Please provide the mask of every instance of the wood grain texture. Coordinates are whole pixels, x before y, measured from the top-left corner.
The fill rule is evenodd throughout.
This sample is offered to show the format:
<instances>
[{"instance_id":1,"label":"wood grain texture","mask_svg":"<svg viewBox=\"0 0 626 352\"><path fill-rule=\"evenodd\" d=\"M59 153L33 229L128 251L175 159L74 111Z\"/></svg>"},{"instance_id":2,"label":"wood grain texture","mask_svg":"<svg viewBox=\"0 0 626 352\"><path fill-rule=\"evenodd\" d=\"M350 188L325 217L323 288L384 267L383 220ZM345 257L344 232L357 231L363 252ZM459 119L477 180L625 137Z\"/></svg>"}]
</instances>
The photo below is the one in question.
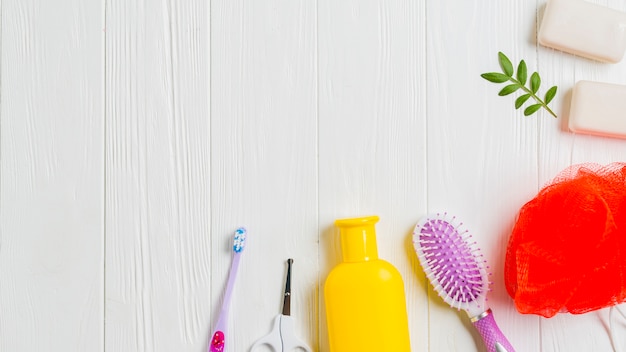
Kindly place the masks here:
<instances>
[{"instance_id":1,"label":"wood grain texture","mask_svg":"<svg viewBox=\"0 0 626 352\"><path fill-rule=\"evenodd\" d=\"M324 279L331 268L341 261L337 235L333 222L339 218L377 214L382 218L377 226L379 256L399 268L405 280L413 351L427 351L429 342L427 287L422 273L418 267L411 240L412 228L425 211L427 193L426 186L426 108L425 15L424 3L409 1L331 1L319 0L319 7L319 172L320 196L319 200L321 237L320 272ZM320 351L328 351L327 332L323 320ZM324 318L322 299L320 306Z\"/></svg>"},{"instance_id":2,"label":"wood grain texture","mask_svg":"<svg viewBox=\"0 0 626 352\"><path fill-rule=\"evenodd\" d=\"M341 260L338 236L333 223L338 218L375 214L381 217L377 230L380 257L394 264L404 277L413 352L486 351L465 313L452 310L434 293L416 259L410 238L414 224L428 212L448 211L461 219L478 244L493 271L489 303L501 328L519 352L611 351L609 309L576 316L563 313L550 319L518 314L504 287L503 269L506 245L519 209L562 169L576 163L625 161L626 141L569 133L567 125L572 86L581 79L624 84L626 64L601 64L537 45L536 37L546 0L489 1L333 0L158 0L154 1L88 0L0 0L0 351L204 351L218 315L232 258L233 231L242 224L250 231L233 296L227 341L228 352L248 351L254 341L270 332L272 320L281 310L287 258L293 258L292 307L297 335L318 351L328 351L323 288L328 271ZM560 86L552 105L559 119L542 111L528 118L514 108L515 96L497 97L501 87L480 79L480 73L498 70L497 51L541 73L543 93L551 84ZM626 351L626 322L615 313L612 321L617 346ZM589 0L625 12L624 0Z\"/></svg>"},{"instance_id":3,"label":"wood grain texture","mask_svg":"<svg viewBox=\"0 0 626 352\"><path fill-rule=\"evenodd\" d=\"M539 176L540 186L546 184L562 170L573 164L592 163L606 164L617 161L624 162L626 154L626 144L624 140L571 133L566 129L572 90L578 80L587 80L619 84L624 84L623 78L626 74L625 64L606 64L568 54L538 45L538 64L540 72L546 72L542 77L546 82L552 82L559 85L560 92L553 104L559 111L559 123L545 119L539 120ZM608 309L580 315L561 314L549 319L543 319L540 324L541 330L541 351L549 352L573 349L580 351L612 351L609 328ZM626 2L611 0L591 0L592 3L626 12ZM623 331L623 325L618 324L621 320L617 317L614 321L616 335ZM625 339L616 339L617 348L623 351L626 347ZM538 3L538 20L539 26L543 13L543 5Z\"/></svg>"},{"instance_id":4,"label":"wood grain texture","mask_svg":"<svg viewBox=\"0 0 626 352\"><path fill-rule=\"evenodd\" d=\"M103 12L99 2L71 1L44 2L28 1L1 1L1 25L0 154L0 351L103 351L103 183L103 51L102 44Z\"/></svg>"},{"instance_id":5,"label":"wood grain texture","mask_svg":"<svg viewBox=\"0 0 626 352\"><path fill-rule=\"evenodd\" d=\"M318 234L317 107L316 14L315 1L272 0L268 1L212 1L212 51L211 62L212 82L211 129L212 171L211 246L213 255L211 264L213 323L217 317L232 256L232 233L237 226L245 225L249 232L246 248L242 257L239 277L234 289L230 335L226 338L230 351L247 351L254 341L270 332L272 321L281 310L287 259L294 258L292 289L292 315L295 319L297 335L318 351Z\"/></svg>"},{"instance_id":6,"label":"wood grain texture","mask_svg":"<svg viewBox=\"0 0 626 352\"><path fill-rule=\"evenodd\" d=\"M172 1L142 2L108 1L106 9L107 28L106 41L106 334L106 349L110 351L199 351L205 349L209 326L211 277L210 273L211 251L209 234L210 222L210 190L209 29L209 9L207 1Z\"/></svg>"},{"instance_id":7,"label":"wood grain texture","mask_svg":"<svg viewBox=\"0 0 626 352\"><path fill-rule=\"evenodd\" d=\"M514 98L497 96L501 87L483 80L479 75L484 72L499 71L497 51L502 51L517 64L523 58L534 69L536 58L534 43L536 4L531 2L431 2L427 5L428 33L427 61L428 83L428 208L429 212L446 211L457 216L473 236L492 271L492 291L488 297L488 302L501 329L518 351L540 351L539 318L530 316L519 316L504 288L503 268L507 241L518 209L537 192L538 120L556 121L543 112L528 119L514 109ZM483 351L483 343L464 312L454 312L435 297L430 302L431 351Z\"/></svg>"}]
</instances>

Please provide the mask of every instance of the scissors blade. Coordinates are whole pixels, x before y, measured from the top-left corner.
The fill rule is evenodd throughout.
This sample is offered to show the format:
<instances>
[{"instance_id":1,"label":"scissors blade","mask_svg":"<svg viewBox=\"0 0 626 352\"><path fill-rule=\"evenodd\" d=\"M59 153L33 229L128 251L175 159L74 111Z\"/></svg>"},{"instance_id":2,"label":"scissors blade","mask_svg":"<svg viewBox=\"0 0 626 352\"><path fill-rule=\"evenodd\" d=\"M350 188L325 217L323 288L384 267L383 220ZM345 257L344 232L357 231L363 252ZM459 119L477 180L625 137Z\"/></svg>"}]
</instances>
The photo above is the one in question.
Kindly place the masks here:
<instances>
[{"instance_id":1,"label":"scissors blade","mask_svg":"<svg viewBox=\"0 0 626 352\"><path fill-rule=\"evenodd\" d=\"M282 315L289 316L290 316L291 304L291 269L293 261L290 257L287 261L288 267L285 289L284 293L283 306Z\"/></svg>"}]
</instances>

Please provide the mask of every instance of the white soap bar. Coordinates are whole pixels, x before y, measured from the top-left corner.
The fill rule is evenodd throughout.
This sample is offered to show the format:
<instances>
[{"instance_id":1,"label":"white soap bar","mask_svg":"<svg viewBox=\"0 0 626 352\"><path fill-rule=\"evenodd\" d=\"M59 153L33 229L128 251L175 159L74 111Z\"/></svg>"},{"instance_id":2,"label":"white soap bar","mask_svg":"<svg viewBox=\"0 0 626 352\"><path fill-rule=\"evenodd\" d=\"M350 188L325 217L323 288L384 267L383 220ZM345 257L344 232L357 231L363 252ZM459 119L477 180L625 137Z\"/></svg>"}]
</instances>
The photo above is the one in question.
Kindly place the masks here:
<instances>
[{"instance_id":1,"label":"white soap bar","mask_svg":"<svg viewBox=\"0 0 626 352\"><path fill-rule=\"evenodd\" d=\"M626 49L626 13L595 4L582 0L548 0L538 35L538 42L542 45L599 61L614 63L619 62L622 58Z\"/></svg>"},{"instance_id":2,"label":"white soap bar","mask_svg":"<svg viewBox=\"0 0 626 352\"><path fill-rule=\"evenodd\" d=\"M626 86L622 85L604 83L587 81L578 81L573 89L569 117L569 129L574 132L621 138L626 138Z\"/></svg>"}]
</instances>

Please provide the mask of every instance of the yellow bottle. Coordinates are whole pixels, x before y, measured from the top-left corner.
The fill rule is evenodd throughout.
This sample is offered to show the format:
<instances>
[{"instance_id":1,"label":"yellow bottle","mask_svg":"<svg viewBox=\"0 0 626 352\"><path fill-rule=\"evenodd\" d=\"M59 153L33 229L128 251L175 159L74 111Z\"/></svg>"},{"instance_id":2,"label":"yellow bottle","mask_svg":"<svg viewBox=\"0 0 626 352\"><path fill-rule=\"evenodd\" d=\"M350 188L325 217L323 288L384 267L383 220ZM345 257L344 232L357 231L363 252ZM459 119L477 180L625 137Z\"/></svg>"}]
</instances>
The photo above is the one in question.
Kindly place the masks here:
<instances>
[{"instance_id":1,"label":"yellow bottle","mask_svg":"<svg viewBox=\"0 0 626 352\"><path fill-rule=\"evenodd\" d=\"M375 224L380 219L376 216L336 220L335 224L340 230L343 261L334 268L327 277L324 291L329 340L330 352L410 352L409 331L403 280L398 270L389 263L378 258L375 228Z\"/></svg>"}]
</instances>

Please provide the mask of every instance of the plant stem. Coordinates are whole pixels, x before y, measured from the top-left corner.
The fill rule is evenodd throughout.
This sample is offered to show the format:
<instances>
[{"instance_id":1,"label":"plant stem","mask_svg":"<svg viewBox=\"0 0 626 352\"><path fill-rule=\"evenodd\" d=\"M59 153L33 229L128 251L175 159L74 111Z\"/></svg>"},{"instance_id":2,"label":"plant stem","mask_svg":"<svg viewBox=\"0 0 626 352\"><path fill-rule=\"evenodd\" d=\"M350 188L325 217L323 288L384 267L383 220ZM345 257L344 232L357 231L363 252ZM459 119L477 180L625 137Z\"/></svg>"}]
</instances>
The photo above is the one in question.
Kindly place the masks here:
<instances>
[{"instance_id":1,"label":"plant stem","mask_svg":"<svg viewBox=\"0 0 626 352\"><path fill-rule=\"evenodd\" d=\"M523 85L516 79L510 76L509 81L510 81L514 83L519 84L522 90L531 95L531 97L535 99L537 103L541 104L543 108L544 108L555 118L557 118L557 115L550 109L546 103L542 100L534 93L529 89Z\"/></svg>"}]
</instances>

